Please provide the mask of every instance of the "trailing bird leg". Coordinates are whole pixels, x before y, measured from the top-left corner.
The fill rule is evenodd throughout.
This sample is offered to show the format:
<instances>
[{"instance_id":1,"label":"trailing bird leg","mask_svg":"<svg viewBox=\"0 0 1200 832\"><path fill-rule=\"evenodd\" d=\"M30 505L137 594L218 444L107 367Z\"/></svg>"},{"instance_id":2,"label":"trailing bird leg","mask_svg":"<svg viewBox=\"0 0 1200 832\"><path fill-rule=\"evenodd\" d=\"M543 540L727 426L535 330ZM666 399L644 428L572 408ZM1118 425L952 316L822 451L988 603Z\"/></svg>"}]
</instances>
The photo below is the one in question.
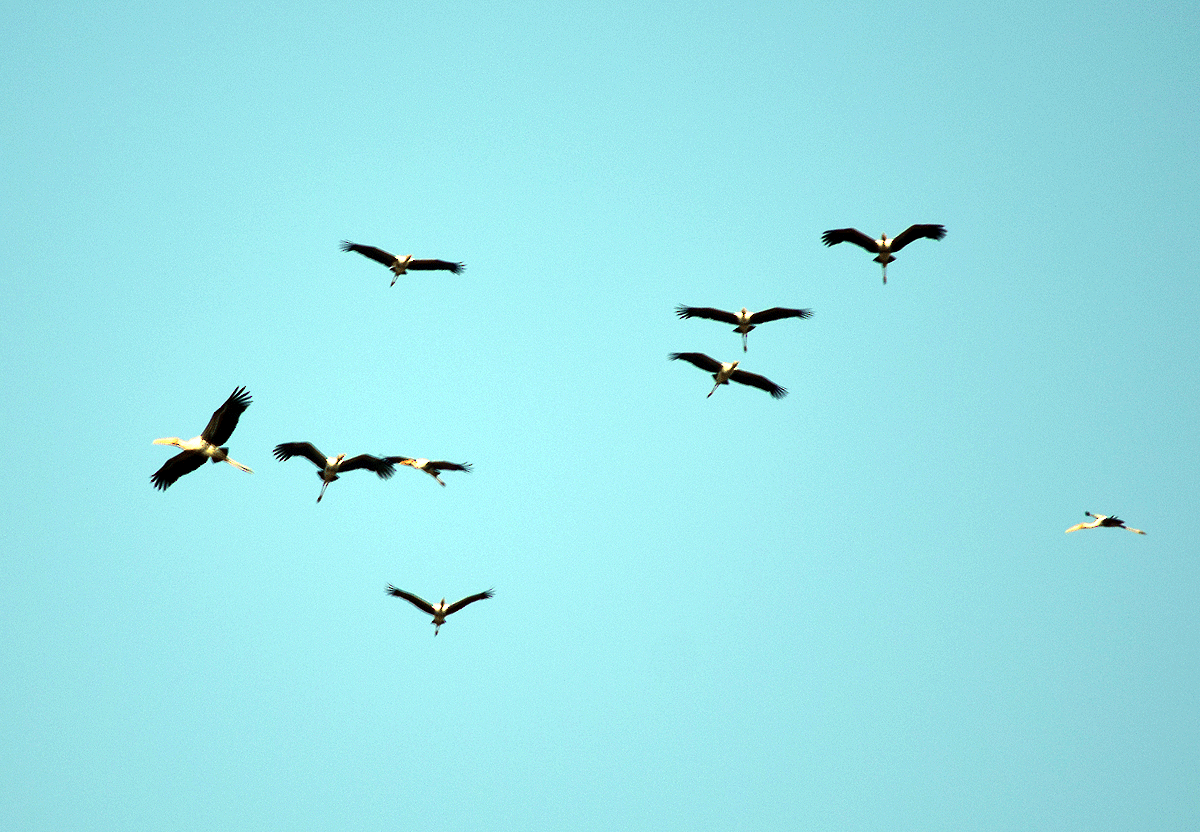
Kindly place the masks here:
<instances>
[{"instance_id":1,"label":"trailing bird leg","mask_svg":"<svg viewBox=\"0 0 1200 832\"><path fill-rule=\"evenodd\" d=\"M215 456L212 457L212 462L224 461L245 472L249 473L253 473L252 469L238 462L227 456L227 448L221 448L220 450L223 456L220 460Z\"/></svg>"}]
</instances>

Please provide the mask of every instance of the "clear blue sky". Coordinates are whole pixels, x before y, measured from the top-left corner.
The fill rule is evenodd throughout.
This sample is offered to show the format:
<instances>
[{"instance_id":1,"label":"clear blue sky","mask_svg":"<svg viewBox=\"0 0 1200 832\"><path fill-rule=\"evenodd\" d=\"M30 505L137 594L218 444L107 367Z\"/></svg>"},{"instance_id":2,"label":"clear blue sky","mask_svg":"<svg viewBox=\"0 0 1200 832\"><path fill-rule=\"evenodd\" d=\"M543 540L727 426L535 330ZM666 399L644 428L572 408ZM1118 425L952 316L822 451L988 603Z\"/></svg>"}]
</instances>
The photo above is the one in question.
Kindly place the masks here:
<instances>
[{"instance_id":1,"label":"clear blue sky","mask_svg":"<svg viewBox=\"0 0 1200 832\"><path fill-rule=\"evenodd\" d=\"M393 4L27 5L9 10L0 38L6 323L0 332L10 396L0 415L4 455L0 812L12 830L116 829L853 830L1191 830L1200 826L1200 562L1193 532L1199 458L1195 230L1200 223L1195 5L923 5L517 3ZM255 397L229 444L254 475L209 465L160 494L148 479L170 454L151 439L194 435L237 385ZM420 456L475 463L443 487L407 468L387 482L351 472L314 503L320 484L307 462L272 460L273 445L301 439L326 451ZM868 253L820 244L822 230L847 226L894 235L911 223L945 223L949 236L905 248L883 286ZM756 329L746 354L727 325L674 317L676 305L813 308L814 317ZM791 390L780 402L751 387L721 387L667 355L681 350L740 360ZM466 273L390 277L383 267L337 249L341 238L467 263ZM497 589L433 634L428 617L383 591L389 582L434 600ZM1149 536L1106 529L1063 535L1087 510L1120 516Z\"/></svg>"}]
</instances>

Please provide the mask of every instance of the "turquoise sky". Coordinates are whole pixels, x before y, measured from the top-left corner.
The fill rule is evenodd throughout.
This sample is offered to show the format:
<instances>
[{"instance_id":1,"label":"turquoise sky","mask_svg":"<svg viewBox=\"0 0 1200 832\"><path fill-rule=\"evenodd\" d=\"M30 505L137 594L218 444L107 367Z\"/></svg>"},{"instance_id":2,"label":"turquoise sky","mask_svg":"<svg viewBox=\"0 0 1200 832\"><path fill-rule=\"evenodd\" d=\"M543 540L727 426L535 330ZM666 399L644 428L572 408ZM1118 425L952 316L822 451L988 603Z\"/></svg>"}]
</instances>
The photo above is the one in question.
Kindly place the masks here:
<instances>
[{"instance_id":1,"label":"turquoise sky","mask_svg":"<svg viewBox=\"0 0 1200 832\"><path fill-rule=\"evenodd\" d=\"M1196 5L890 4L515 3L446 4L31 4L9 11L0 37L6 320L0 338L11 396L0 414L7 466L0 694L0 815L11 830L388 830L434 826L488 830L1192 830L1200 826L1200 552L1188 541L1197 500L1200 294L1191 241L1200 222ZM152 439L194 435L239 384L254 397L228 445L254 475L211 464L158 493L148 480L171 453ZM327 453L406 455L475 463L472 475L347 474L325 493L306 461L275 462L272 447L309 440ZM944 223L949 235L901 251L885 285L866 251L820 244L823 230L849 226L893 236L911 223ZM812 307L812 319L772 322L741 340L722 323L675 319L674 306ZM745 386L722 387L667 354L684 350L740 361L791 391L782 401ZM341 239L466 263L466 272L402 276L337 247ZM384 591L389 582L434 601L496 589L442 627ZM1119 515L1148 536L1104 529L1063 535L1087 511Z\"/></svg>"}]
</instances>

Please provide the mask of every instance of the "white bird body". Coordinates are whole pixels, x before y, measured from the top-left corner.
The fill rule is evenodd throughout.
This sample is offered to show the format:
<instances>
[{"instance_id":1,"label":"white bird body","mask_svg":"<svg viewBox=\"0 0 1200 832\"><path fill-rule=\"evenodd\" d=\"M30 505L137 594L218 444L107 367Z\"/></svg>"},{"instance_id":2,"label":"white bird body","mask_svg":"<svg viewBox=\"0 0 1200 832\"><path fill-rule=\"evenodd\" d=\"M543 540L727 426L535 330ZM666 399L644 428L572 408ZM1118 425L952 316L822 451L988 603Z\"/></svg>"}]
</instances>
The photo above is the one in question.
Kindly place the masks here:
<instances>
[{"instance_id":1,"label":"white bird body","mask_svg":"<svg viewBox=\"0 0 1200 832\"><path fill-rule=\"evenodd\" d=\"M1064 533L1069 533L1083 529L1088 529L1101 527L1118 528L1122 528L1141 535L1146 535L1145 531L1126 526L1124 522L1119 519L1115 516L1110 516L1095 514L1085 511L1085 515L1094 518L1091 522L1085 523L1080 523L1067 529Z\"/></svg>"}]
</instances>

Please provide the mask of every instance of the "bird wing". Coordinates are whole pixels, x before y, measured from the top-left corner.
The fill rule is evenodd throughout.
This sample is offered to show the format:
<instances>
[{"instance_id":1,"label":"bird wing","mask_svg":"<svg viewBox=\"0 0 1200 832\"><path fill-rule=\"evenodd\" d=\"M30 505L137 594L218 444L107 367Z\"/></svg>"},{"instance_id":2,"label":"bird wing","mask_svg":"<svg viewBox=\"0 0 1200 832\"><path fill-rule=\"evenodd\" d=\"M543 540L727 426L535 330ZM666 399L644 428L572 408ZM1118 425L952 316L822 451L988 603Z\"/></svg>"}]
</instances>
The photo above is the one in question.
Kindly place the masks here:
<instances>
[{"instance_id":1,"label":"bird wing","mask_svg":"<svg viewBox=\"0 0 1200 832\"><path fill-rule=\"evenodd\" d=\"M406 270L446 270L456 274L461 273L465 267L465 264L441 260L433 259L415 259L408 262L406 266Z\"/></svg>"},{"instance_id":2,"label":"bird wing","mask_svg":"<svg viewBox=\"0 0 1200 832\"><path fill-rule=\"evenodd\" d=\"M693 317L697 317L719 321L735 325L739 323L737 316L733 313L726 311L713 308L708 308L690 307L683 305L679 305L676 309L676 313L680 319L685 319Z\"/></svg>"},{"instance_id":3,"label":"bird wing","mask_svg":"<svg viewBox=\"0 0 1200 832\"><path fill-rule=\"evenodd\" d=\"M273 455L280 461L285 461L295 456L301 456L309 460L315 465L322 470L326 467L327 459L314 445L308 442L288 442L277 445L273 451Z\"/></svg>"},{"instance_id":4,"label":"bird wing","mask_svg":"<svg viewBox=\"0 0 1200 832\"><path fill-rule=\"evenodd\" d=\"M449 605L445 612L447 616L474 602L493 597L494 591L490 589L488 591L482 592L462 599Z\"/></svg>"},{"instance_id":5,"label":"bird wing","mask_svg":"<svg viewBox=\"0 0 1200 832\"><path fill-rule=\"evenodd\" d=\"M877 243L874 239L854 228L828 230L822 234L822 240L827 247L844 242L850 242L874 253L879 253L880 249Z\"/></svg>"},{"instance_id":6,"label":"bird wing","mask_svg":"<svg viewBox=\"0 0 1200 832\"><path fill-rule=\"evenodd\" d=\"M775 398L781 398L787 394L787 390L771 381L763 376L756 374L740 370L735 370L730 377L730 380L759 388L768 392Z\"/></svg>"},{"instance_id":7,"label":"bird wing","mask_svg":"<svg viewBox=\"0 0 1200 832\"><path fill-rule=\"evenodd\" d=\"M470 473L472 469L471 463L467 463L459 464L446 461L431 461L426 464L426 469L435 472L439 472L448 470L465 472Z\"/></svg>"},{"instance_id":8,"label":"bird wing","mask_svg":"<svg viewBox=\"0 0 1200 832\"><path fill-rule=\"evenodd\" d=\"M394 596L402 598L432 616L437 614L433 606L420 597L397 588L389 584L387 589L387 593Z\"/></svg>"},{"instance_id":9,"label":"bird wing","mask_svg":"<svg viewBox=\"0 0 1200 832\"><path fill-rule=\"evenodd\" d=\"M894 238L890 243L890 250L894 253L916 239L925 238L940 240L945 236L946 232L943 225L925 224L917 224L909 227Z\"/></svg>"},{"instance_id":10,"label":"bird wing","mask_svg":"<svg viewBox=\"0 0 1200 832\"><path fill-rule=\"evenodd\" d=\"M389 456L384 458L384 461L392 464L411 465L417 460L414 458L399 456Z\"/></svg>"},{"instance_id":11,"label":"bird wing","mask_svg":"<svg viewBox=\"0 0 1200 832\"><path fill-rule=\"evenodd\" d=\"M812 310L808 309L795 309L778 307L774 307L763 311L753 313L750 318L750 323L757 324L787 318L809 318L812 314Z\"/></svg>"},{"instance_id":12,"label":"bird wing","mask_svg":"<svg viewBox=\"0 0 1200 832\"><path fill-rule=\"evenodd\" d=\"M165 490L182 476L196 470L204 465L208 458L205 454L197 451L184 451L168 459L151 478L152 483L156 489Z\"/></svg>"},{"instance_id":13,"label":"bird wing","mask_svg":"<svg viewBox=\"0 0 1200 832\"><path fill-rule=\"evenodd\" d=\"M361 469L365 469L377 474L382 479L389 479L395 472L394 465L385 459L366 454L362 454L346 460L341 464L340 471L347 471Z\"/></svg>"},{"instance_id":14,"label":"bird wing","mask_svg":"<svg viewBox=\"0 0 1200 832\"><path fill-rule=\"evenodd\" d=\"M251 397L244 387L238 387L230 396L221 407L214 411L207 426L201 434L202 438L215 445L221 445L228 441L237 424L241 414L247 409L251 402Z\"/></svg>"},{"instance_id":15,"label":"bird wing","mask_svg":"<svg viewBox=\"0 0 1200 832\"><path fill-rule=\"evenodd\" d=\"M690 353L673 353L669 355L669 360L683 360L697 367L712 373L716 373L720 371L722 367L721 363L710 357L705 354L688 352Z\"/></svg>"},{"instance_id":16,"label":"bird wing","mask_svg":"<svg viewBox=\"0 0 1200 832\"><path fill-rule=\"evenodd\" d=\"M391 266L397 259L394 255L381 249L371 246L367 246L353 243L343 240L341 243L341 250L348 252L353 251L372 259L386 266Z\"/></svg>"}]
</instances>

